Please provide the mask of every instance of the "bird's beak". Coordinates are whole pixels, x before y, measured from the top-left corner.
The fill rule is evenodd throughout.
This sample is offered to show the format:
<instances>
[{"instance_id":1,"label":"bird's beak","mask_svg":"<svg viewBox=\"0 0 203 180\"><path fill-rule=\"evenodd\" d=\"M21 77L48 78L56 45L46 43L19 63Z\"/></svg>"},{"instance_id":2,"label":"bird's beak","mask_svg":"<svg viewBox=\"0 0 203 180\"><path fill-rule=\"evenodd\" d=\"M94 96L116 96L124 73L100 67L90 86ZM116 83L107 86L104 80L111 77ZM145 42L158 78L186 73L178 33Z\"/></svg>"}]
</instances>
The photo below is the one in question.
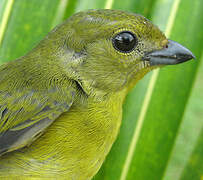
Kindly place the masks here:
<instances>
[{"instance_id":1,"label":"bird's beak","mask_svg":"<svg viewBox=\"0 0 203 180\"><path fill-rule=\"evenodd\" d=\"M145 55L142 60L147 61L149 61L151 66L156 65L172 65L182 63L192 59L195 59L195 57L190 50L189 50L180 44L174 41L170 40L168 40L168 42L167 46L160 50L153 51L145 54Z\"/></svg>"}]
</instances>

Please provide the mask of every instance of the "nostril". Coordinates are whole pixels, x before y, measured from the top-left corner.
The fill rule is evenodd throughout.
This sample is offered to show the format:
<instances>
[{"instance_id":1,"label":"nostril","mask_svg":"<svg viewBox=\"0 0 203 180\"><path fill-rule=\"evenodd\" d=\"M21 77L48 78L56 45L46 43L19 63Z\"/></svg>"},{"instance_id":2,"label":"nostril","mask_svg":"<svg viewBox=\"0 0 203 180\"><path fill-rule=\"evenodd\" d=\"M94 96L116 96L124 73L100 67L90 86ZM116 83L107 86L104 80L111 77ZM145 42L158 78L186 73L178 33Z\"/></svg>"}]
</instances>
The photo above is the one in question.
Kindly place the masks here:
<instances>
[{"instance_id":1,"label":"nostril","mask_svg":"<svg viewBox=\"0 0 203 180\"><path fill-rule=\"evenodd\" d=\"M161 47L166 48L168 48L168 43L170 42L166 39L162 40L160 43Z\"/></svg>"}]
</instances>

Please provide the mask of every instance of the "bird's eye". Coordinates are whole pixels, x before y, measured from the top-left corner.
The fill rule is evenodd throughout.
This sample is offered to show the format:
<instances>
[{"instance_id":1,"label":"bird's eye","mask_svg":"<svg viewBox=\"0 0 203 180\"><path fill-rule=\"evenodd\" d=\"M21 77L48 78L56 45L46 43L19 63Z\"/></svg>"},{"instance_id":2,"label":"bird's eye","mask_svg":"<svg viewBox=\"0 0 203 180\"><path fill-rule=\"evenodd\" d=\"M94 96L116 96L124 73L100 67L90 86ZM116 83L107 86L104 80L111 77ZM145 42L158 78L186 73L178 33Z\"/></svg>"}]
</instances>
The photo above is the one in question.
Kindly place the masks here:
<instances>
[{"instance_id":1,"label":"bird's eye","mask_svg":"<svg viewBox=\"0 0 203 180\"><path fill-rule=\"evenodd\" d=\"M113 47L117 50L124 53L128 53L132 51L136 46L138 41L136 35L131 32L127 31L123 31L115 35L112 39Z\"/></svg>"}]
</instances>

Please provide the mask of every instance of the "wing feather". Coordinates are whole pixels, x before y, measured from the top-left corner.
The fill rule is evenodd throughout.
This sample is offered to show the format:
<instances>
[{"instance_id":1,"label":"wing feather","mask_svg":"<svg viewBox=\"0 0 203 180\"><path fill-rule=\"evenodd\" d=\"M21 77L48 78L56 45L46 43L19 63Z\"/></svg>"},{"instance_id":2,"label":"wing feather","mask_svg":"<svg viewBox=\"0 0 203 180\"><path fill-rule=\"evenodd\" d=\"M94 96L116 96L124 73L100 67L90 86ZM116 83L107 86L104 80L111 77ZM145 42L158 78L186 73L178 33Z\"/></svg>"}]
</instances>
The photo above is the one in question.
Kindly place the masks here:
<instances>
[{"instance_id":1,"label":"wing feather","mask_svg":"<svg viewBox=\"0 0 203 180\"><path fill-rule=\"evenodd\" d=\"M47 90L40 91L25 89L21 91L16 91L13 93L5 91L0 91L0 155L23 147L33 142L48 126L64 112L67 112L71 106L74 98L74 90L71 88L53 87Z\"/></svg>"}]
</instances>

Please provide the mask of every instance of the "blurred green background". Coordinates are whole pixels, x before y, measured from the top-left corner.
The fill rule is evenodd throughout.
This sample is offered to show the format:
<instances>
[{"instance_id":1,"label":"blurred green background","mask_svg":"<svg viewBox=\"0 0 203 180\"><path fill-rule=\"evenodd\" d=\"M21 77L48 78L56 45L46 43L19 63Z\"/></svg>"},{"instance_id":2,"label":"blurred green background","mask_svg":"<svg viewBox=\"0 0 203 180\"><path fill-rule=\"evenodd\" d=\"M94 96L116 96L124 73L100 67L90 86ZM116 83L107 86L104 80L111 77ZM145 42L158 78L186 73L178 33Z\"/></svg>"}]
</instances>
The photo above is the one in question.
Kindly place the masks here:
<instances>
[{"instance_id":1,"label":"blurred green background","mask_svg":"<svg viewBox=\"0 0 203 180\"><path fill-rule=\"evenodd\" d=\"M203 180L203 61L203 14L202 10L203 4L203 0L97 0L0 0L0 63L12 60L23 55L30 50L55 26L67 18L75 12L86 9L105 8L120 9L141 14L151 20L154 24L158 25L168 38L175 40L187 47L195 54L196 59L180 65L165 67L159 70L155 70L150 73L141 80L128 96L125 102L122 126L118 138L105 162L94 180L158 180L162 179L167 180Z\"/></svg>"}]
</instances>

